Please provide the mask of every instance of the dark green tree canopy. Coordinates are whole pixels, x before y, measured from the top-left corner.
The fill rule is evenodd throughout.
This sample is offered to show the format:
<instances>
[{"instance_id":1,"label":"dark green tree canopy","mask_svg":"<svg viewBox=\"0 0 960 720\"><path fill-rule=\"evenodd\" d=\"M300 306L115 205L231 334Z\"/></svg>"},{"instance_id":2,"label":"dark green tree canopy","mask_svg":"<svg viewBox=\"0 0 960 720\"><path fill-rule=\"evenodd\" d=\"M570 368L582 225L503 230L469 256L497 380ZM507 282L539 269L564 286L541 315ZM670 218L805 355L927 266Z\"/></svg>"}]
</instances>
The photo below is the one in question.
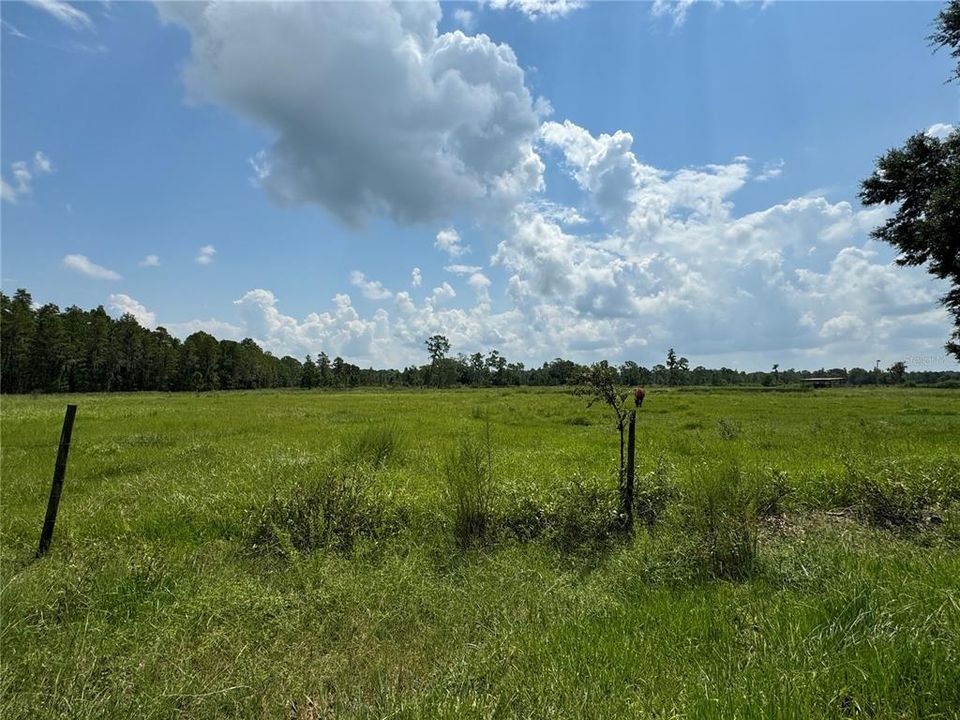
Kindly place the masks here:
<instances>
[{"instance_id":1,"label":"dark green tree canopy","mask_svg":"<svg viewBox=\"0 0 960 720\"><path fill-rule=\"evenodd\" d=\"M951 79L960 80L960 3L956 0L951 0L947 7L942 10L934 23L935 32L928 38L935 49L950 48L950 53L958 62Z\"/></svg>"},{"instance_id":2,"label":"dark green tree canopy","mask_svg":"<svg viewBox=\"0 0 960 720\"><path fill-rule=\"evenodd\" d=\"M866 205L897 205L897 212L881 226L871 233L874 238L888 243L899 250L897 262L902 265L925 265L930 273L951 283L951 288L941 300L953 317L954 327L952 339L945 344L948 351L960 360L960 130L954 129L944 140L920 132L909 138L902 147L892 149L878 159L875 172L861 184L860 200ZM952 55L960 60L960 0L953 0L937 17L934 34L930 38L935 46L952 48ZM960 62L953 77L960 80Z\"/></svg>"},{"instance_id":3,"label":"dark green tree canopy","mask_svg":"<svg viewBox=\"0 0 960 720\"><path fill-rule=\"evenodd\" d=\"M450 349L450 345L449 341L445 336L437 334L432 336L425 341L425 344L432 362L436 363L444 358Z\"/></svg>"}]
</instances>

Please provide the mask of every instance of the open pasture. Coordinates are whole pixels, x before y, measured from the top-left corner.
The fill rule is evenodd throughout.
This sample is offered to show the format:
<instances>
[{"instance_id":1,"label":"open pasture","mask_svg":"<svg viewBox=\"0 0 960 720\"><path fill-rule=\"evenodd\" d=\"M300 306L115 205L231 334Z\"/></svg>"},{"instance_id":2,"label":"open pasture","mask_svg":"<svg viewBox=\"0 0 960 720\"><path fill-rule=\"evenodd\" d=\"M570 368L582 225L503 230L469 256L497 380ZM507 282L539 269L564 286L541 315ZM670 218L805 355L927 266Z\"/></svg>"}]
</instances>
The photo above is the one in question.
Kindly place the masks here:
<instances>
[{"instance_id":1,"label":"open pasture","mask_svg":"<svg viewBox=\"0 0 960 720\"><path fill-rule=\"evenodd\" d=\"M369 392L276 392L4 397L2 408L2 515L0 543L3 660L0 707L3 717L603 717L956 717L960 703L960 397L956 392L915 389L791 392L730 390L673 391L654 388L638 416L637 486L648 513L632 538L611 531L607 497L616 490L617 437L609 410L561 390L507 389ZM79 404L63 499L50 556L34 560L65 403ZM455 473L471 456L463 438L479 442L487 528L476 542L459 542ZM747 548L727 565L710 562L724 543ZM337 493L336 504L321 500L321 528L311 498Z\"/></svg>"}]
</instances>

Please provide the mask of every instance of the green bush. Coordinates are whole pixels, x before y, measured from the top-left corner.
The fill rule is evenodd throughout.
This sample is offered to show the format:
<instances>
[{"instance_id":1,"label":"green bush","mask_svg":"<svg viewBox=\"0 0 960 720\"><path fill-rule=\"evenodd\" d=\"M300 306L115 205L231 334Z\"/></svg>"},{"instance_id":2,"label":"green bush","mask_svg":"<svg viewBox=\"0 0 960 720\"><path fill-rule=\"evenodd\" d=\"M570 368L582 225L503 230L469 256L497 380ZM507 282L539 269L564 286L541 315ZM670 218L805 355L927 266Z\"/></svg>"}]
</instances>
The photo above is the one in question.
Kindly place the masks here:
<instances>
[{"instance_id":1,"label":"green bush","mask_svg":"<svg viewBox=\"0 0 960 720\"><path fill-rule=\"evenodd\" d=\"M899 529L916 529L923 525L933 509L946 505L957 499L960 486L960 465L952 459L929 462L919 466L894 460L875 461L860 455L852 455L844 458L845 470L843 496L862 521L876 526Z\"/></svg>"},{"instance_id":2,"label":"green bush","mask_svg":"<svg viewBox=\"0 0 960 720\"><path fill-rule=\"evenodd\" d=\"M598 549L608 546L622 534L618 508L618 496L615 490L597 481L576 476L571 479L550 483L545 492L543 484L534 485L515 483L501 492L497 512L497 528L504 536L523 541L541 540L561 550L570 551L583 547Z\"/></svg>"},{"instance_id":3,"label":"green bush","mask_svg":"<svg viewBox=\"0 0 960 720\"><path fill-rule=\"evenodd\" d=\"M781 516L784 512L783 499L792 492L787 472L776 468L769 468L766 476L757 489L757 512L760 517L768 518Z\"/></svg>"},{"instance_id":4,"label":"green bush","mask_svg":"<svg viewBox=\"0 0 960 720\"><path fill-rule=\"evenodd\" d=\"M553 502L546 508L545 538L553 545L565 551L585 546L596 549L608 546L621 534L622 523L619 514L619 495L612 489L603 487L596 483L589 483L576 476L572 481L562 484L553 493Z\"/></svg>"},{"instance_id":5,"label":"green bush","mask_svg":"<svg viewBox=\"0 0 960 720\"><path fill-rule=\"evenodd\" d=\"M720 418L717 423L718 433L723 440L735 440L741 435L742 429L740 425L736 422L727 418Z\"/></svg>"},{"instance_id":6,"label":"green bush","mask_svg":"<svg viewBox=\"0 0 960 720\"><path fill-rule=\"evenodd\" d=\"M395 529L399 521L398 512L388 511L385 504L373 490L371 475L355 468L346 471L338 469L324 473L317 481L296 484L286 497L274 497L262 507L249 513L249 546L254 552L273 553L291 557L322 548L349 551L359 538L375 538Z\"/></svg>"},{"instance_id":7,"label":"green bush","mask_svg":"<svg viewBox=\"0 0 960 720\"><path fill-rule=\"evenodd\" d=\"M652 528L665 511L669 502L678 495L675 487L670 480L671 467L661 455L652 471L637 479L634 490L634 512L636 520L644 522L648 529Z\"/></svg>"}]
</instances>

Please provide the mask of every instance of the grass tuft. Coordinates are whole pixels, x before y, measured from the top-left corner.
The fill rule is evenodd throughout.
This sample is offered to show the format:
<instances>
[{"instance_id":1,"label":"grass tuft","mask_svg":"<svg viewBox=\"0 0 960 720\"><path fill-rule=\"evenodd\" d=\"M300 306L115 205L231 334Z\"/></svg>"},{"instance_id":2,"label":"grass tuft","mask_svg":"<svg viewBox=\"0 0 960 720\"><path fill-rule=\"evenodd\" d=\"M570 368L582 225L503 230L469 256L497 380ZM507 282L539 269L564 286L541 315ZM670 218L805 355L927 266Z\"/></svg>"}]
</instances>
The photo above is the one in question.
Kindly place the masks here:
<instances>
[{"instance_id":1,"label":"grass tuft","mask_svg":"<svg viewBox=\"0 0 960 720\"><path fill-rule=\"evenodd\" d=\"M494 483L491 438L488 424L483 437L462 436L456 445L445 457L443 466L454 537L461 548L487 544L492 538L494 527Z\"/></svg>"},{"instance_id":2,"label":"grass tuft","mask_svg":"<svg viewBox=\"0 0 960 720\"><path fill-rule=\"evenodd\" d=\"M398 518L375 493L371 475L359 469L335 469L322 474L316 481L296 484L285 498L274 496L262 507L252 510L249 515L249 549L258 553L282 555L290 558L322 548L328 548L343 552L348 552L359 538L377 538L396 528Z\"/></svg>"},{"instance_id":3,"label":"grass tuft","mask_svg":"<svg viewBox=\"0 0 960 720\"><path fill-rule=\"evenodd\" d=\"M394 421L383 423L367 423L349 438L341 449L341 460L348 465L359 466L364 465L374 468L383 468L389 464L402 462L406 450L407 440L406 433L400 424Z\"/></svg>"},{"instance_id":4,"label":"grass tuft","mask_svg":"<svg viewBox=\"0 0 960 720\"><path fill-rule=\"evenodd\" d=\"M759 523L757 508L757 488L744 474L736 461L724 460L719 465L705 467L690 478L685 509L688 525L698 545L703 562L711 575L717 578L739 580L750 578L757 568Z\"/></svg>"}]
</instances>

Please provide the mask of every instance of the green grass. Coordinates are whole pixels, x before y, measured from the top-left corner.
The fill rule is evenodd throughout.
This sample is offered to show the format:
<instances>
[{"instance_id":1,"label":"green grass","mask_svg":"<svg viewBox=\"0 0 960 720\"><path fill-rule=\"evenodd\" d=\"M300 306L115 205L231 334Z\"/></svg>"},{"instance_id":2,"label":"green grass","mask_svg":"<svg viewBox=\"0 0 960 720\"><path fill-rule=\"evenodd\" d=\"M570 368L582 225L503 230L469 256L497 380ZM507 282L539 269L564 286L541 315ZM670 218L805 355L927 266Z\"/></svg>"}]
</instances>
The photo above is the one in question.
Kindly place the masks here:
<instances>
[{"instance_id":1,"label":"green grass","mask_svg":"<svg viewBox=\"0 0 960 720\"><path fill-rule=\"evenodd\" d=\"M264 392L210 394L2 397L2 517L0 521L0 716L7 718L199 717L358 718L514 717L923 718L960 717L960 394L937 389L829 390L801 393L652 390L638 418L637 475L645 512L632 539L613 533L606 498L616 491L617 435L607 415L565 392L522 389L376 393ZM482 544L458 542L449 461L485 436L488 422L493 456L483 503L496 527ZM49 557L34 560L65 403L79 405L60 517Z\"/></svg>"}]
</instances>

